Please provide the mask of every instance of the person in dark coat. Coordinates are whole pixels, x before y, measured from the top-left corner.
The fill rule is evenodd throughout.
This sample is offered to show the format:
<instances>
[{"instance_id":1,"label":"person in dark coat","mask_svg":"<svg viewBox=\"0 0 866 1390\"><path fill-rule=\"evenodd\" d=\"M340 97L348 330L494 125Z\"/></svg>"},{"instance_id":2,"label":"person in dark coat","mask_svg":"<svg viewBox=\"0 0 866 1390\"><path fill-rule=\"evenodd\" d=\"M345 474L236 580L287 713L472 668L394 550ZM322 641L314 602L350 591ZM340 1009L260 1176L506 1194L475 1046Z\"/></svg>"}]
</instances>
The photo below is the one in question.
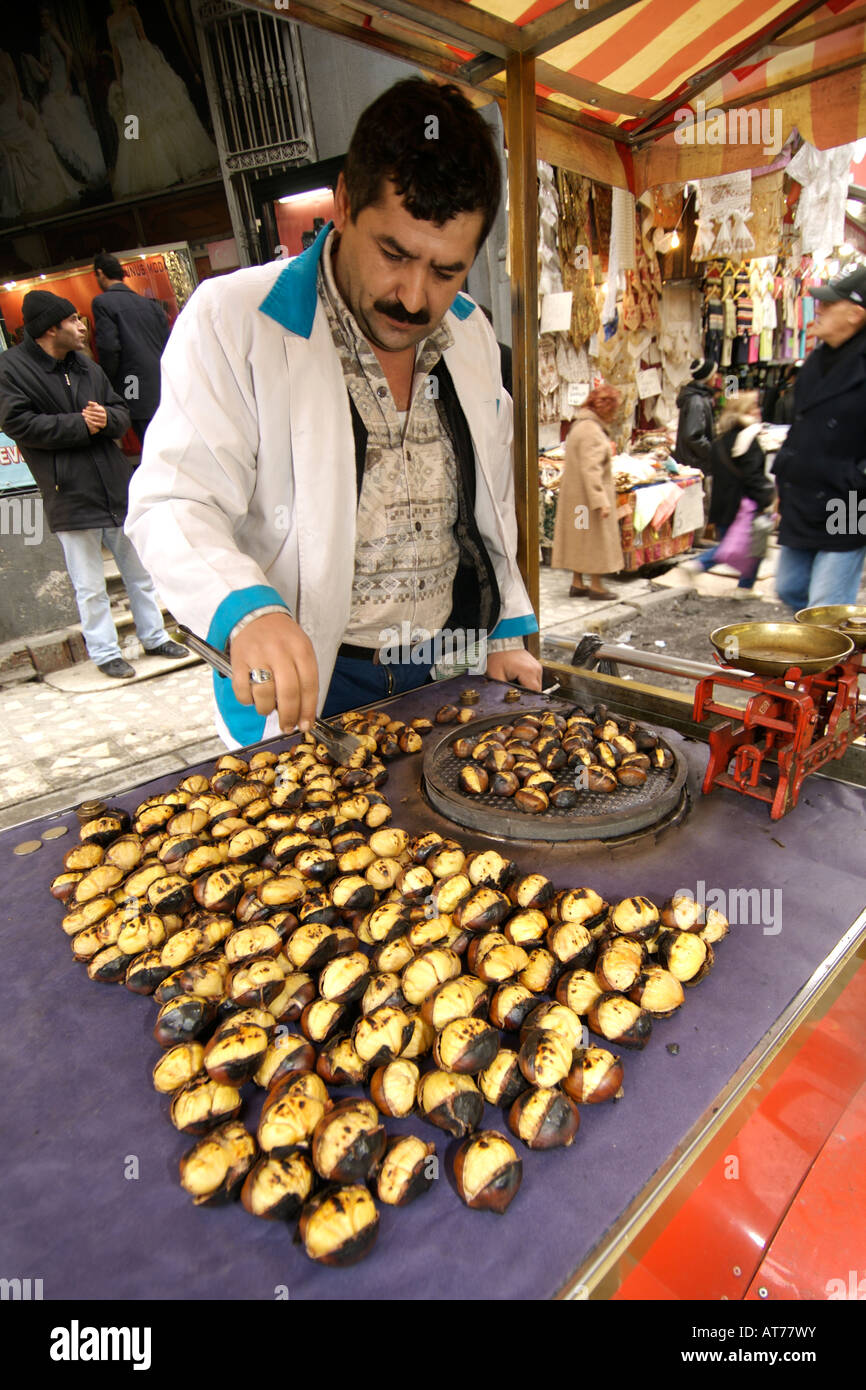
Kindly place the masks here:
<instances>
[{"instance_id":1,"label":"person in dark coat","mask_svg":"<svg viewBox=\"0 0 866 1390\"><path fill-rule=\"evenodd\" d=\"M94 271L102 293L92 300L96 343L100 364L117 392L128 404L134 431L142 445L145 431L160 403L160 359L169 335L169 325L165 312L158 302L140 295L123 283L126 272L113 255L102 253L95 258Z\"/></svg>"},{"instance_id":2,"label":"person in dark coat","mask_svg":"<svg viewBox=\"0 0 866 1390\"><path fill-rule=\"evenodd\" d=\"M718 365L712 360L694 360L691 365L691 381L684 386L678 394L676 403L679 411L677 436L674 454L676 461L684 466L696 468L708 475L710 468L710 454L714 433L714 392L713 385Z\"/></svg>"},{"instance_id":3,"label":"person in dark coat","mask_svg":"<svg viewBox=\"0 0 866 1390\"><path fill-rule=\"evenodd\" d=\"M856 604L866 551L866 266L857 266L811 292L816 302L816 336L819 342L804 363L795 386L793 424L775 462L781 517L779 534L780 552L776 581L778 597L795 612L805 607Z\"/></svg>"},{"instance_id":4,"label":"person in dark coat","mask_svg":"<svg viewBox=\"0 0 866 1390\"><path fill-rule=\"evenodd\" d=\"M766 473L764 455L757 438L762 425L758 392L745 392L733 398L721 416L718 425L718 434L711 447L712 492L708 522L715 526L719 545L681 567L689 573L706 572L717 563L716 556L723 538L734 520L744 496L754 501L760 511L766 510L774 502L775 490ZM760 558L754 558L741 573L735 593L736 598L746 598L753 588L760 565Z\"/></svg>"},{"instance_id":5,"label":"person in dark coat","mask_svg":"<svg viewBox=\"0 0 866 1390\"><path fill-rule=\"evenodd\" d=\"M0 355L0 428L16 442L40 490L46 522L61 544L75 593L89 656L105 675L118 679L135 675L134 667L122 659L104 578L102 543L113 553L128 593L138 635L147 651L173 659L188 655L187 649L168 639L152 582L123 531L131 466L116 442L129 429L130 415L101 368L79 350L87 332L72 302L46 291L31 291L23 298L24 341Z\"/></svg>"}]
</instances>

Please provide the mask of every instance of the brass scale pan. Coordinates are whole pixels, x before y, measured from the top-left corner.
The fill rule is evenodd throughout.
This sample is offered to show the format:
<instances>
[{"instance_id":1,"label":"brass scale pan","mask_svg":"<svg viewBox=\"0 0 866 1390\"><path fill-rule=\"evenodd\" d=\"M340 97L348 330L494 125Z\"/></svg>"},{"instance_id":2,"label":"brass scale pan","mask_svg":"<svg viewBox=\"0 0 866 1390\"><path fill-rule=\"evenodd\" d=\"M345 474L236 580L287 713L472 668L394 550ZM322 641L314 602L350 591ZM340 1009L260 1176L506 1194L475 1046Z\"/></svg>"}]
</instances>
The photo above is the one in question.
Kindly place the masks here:
<instances>
[{"instance_id":1,"label":"brass scale pan","mask_svg":"<svg viewBox=\"0 0 866 1390\"><path fill-rule=\"evenodd\" d=\"M798 614L796 622L732 624L715 630L710 634L710 642L725 664L760 675L782 677L792 667L798 668L804 676L818 674L847 659L854 650L854 641L834 626L824 625L814 615L838 610L807 609ZM866 644L866 628L862 638ZM866 617L866 607L860 611Z\"/></svg>"}]
</instances>

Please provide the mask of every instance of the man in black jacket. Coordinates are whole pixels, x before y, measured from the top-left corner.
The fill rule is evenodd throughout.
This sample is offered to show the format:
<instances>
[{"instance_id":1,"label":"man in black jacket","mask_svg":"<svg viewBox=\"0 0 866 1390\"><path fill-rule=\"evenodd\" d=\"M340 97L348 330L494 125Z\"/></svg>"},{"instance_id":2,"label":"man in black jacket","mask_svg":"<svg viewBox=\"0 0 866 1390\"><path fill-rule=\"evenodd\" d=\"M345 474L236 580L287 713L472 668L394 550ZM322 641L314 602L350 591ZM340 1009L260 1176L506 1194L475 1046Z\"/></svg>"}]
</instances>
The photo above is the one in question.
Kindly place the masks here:
<instances>
[{"instance_id":1,"label":"man in black jacket","mask_svg":"<svg viewBox=\"0 0 866 1390\"><path fill-rule=\"evenodd\" d=\"M100 367L79 351L86 339L86 327L71 302L46 291L31 291L22 303L25 333L23 341L0 356L0 428L16 442L40 489L47 523L60 542L75 591L88 654L105 675L116 678L133 677L135 669L121 657L104 578L102 555L103 542L111 550L124 580L140 640L149 652L174 659L188 655L187 649L168 639L152 582L123 531L131 466L116 443L129 428L130 416Z\"/></svg>"},{"instance_id":2,"label":"man in black jacket","mask_svg":"<svg viewBox=\"0 0 866 1390\"><path fill-rule=\"evenodd\" d=\"M694 360L690 367L692 379L678 394L676 403L679 411L678 426L674 457L681 465L699 469L708 475L711 467L711 448L714 436L714 394L712 383L717 373L717 365L713 360Z\"/></svg>"},{"instance_id":3,"label":"man in black jacket","mask_svg":"<svg viewBox=\"0 0 866 1390\"><path fill-rule=\"evenodd\" d=\"M134 430L142 445L145 431L159 404L160 392L160 359L169 335L169 325L164 311L158 302L140 295L124 284L125 270L113 255L102 253L95 258L94 271L102 293L92 300L96 345L101 366L117 392L128 404Z\"/></svg>"},{"instance_id":4,"label":"man in black jacket","mask_svg":"<svg viewBox=\"0 0 866 1390\"><path fill-rule=\"evenodd\" d=\"M779 538L781 548L776 580L778 597L795 611L807 607L856 603L866 551L866 266L857 266L811 292L816 301L816 336L820 341L799 372L795 388L793 425L775 463L781 515Z\"/></svg>"}]
</instances>

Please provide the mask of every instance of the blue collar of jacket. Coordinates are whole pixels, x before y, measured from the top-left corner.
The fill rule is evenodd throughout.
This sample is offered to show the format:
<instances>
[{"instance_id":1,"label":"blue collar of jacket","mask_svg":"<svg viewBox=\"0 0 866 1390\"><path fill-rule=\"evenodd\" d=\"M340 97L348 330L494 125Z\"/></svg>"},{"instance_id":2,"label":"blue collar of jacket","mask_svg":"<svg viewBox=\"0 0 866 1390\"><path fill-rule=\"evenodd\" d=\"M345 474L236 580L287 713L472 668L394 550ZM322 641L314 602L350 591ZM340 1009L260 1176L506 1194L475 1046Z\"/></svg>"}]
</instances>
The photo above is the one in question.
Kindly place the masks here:
<instances>
[{"instance_id":1,"label":"blue collar of jacket","mask_svg":"<svg viewBox=\"0 0 866 1390\"><path fill-rule=\"evenodd\" d=\"M313 244L306 250L287 264L259 306L261 311L291 332L308 339L311 335L317 303L317 280L319 263L327 236L334 227L330 221L320 232ZM459 320L466 319L477 307L469 297L459 292L449 308Z\"/></svg>"}]
</instances>

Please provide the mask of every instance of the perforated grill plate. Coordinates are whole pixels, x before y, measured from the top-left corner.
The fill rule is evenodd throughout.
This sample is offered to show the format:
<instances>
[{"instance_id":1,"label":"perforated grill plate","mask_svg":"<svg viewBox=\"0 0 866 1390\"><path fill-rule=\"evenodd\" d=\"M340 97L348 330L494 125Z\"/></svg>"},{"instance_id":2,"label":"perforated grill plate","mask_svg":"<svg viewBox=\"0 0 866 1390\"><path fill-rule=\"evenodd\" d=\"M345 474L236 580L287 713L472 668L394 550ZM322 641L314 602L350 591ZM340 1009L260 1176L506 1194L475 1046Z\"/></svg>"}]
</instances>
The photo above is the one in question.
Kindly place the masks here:
<instances>
[{"instance_id":1,"label":"perforated grill plate","mask_svg":"<svg viewBox=\"0 0 866 1390\"><path fill-rule=\"evenodd\" d=\"M577 808L562 810L551 807L541 814L522 813L511 798L489 795L474 797L461 790L457 779L464 760L458 759L450 746L459 737L471 737L509 721L498 715L458 726L449 726L448 732L425 753L423 768L424 789L432 805L450 820L489 835L552 842L617 839L657 827L682 803L688 766L677 750L660 738L660 744L671 752L674 760L669 769L651 771L643 788L620 788L607 794L582 790ZM551 711L547 709L521 710L521 715L530 713L540 716Z\"/></svg>"}]
</instances>

